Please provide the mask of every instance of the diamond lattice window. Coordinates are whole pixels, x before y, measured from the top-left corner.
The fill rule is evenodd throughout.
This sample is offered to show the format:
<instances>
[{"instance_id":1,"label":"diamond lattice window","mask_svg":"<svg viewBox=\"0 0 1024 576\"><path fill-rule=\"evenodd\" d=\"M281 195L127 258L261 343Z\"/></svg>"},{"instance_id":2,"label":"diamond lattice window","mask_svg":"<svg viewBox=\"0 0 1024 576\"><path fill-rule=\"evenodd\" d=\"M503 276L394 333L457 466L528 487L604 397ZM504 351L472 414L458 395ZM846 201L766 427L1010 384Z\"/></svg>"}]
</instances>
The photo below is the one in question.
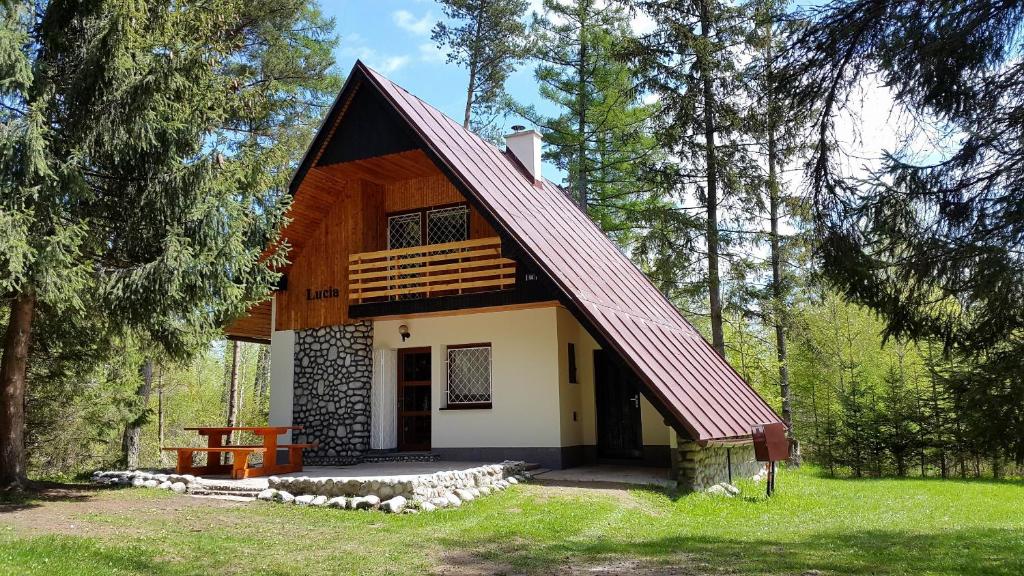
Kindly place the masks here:
<instances>
[{"instance_id":1,"label":"diamond lattice window","mask_svg":"<svg viewBox=\"0 0 1024 576\"><path fill-rule=\"evenodd\" d=\"M482 404L491 402L491 348L489 344L464 347L450 347L447 351L447 379L446 396L448 405Z\"/></svg>"},{"instance_id":2,"label":"diamond lattice window","mask_svg":"<svg viewBox=\"0 0 1024 576\"><path fill-rule=\"evenodd\" d=\"M427 244L435 244L463 241L468 239L468 225L469 215L467 205L431 210L427 212Z\"/></svg>"},{"instance_id":3,"label":"diamond lattice window","mask_svg":"<svg viewBox=\"0 0 1024 576\"><path fill-rule=\"evenodd\" d=\"M388 249L395 249L412 247L421 245L422 239L421 218L419 213L412 213L399 215L388 217Z\"/></svg>"}]
</instances>

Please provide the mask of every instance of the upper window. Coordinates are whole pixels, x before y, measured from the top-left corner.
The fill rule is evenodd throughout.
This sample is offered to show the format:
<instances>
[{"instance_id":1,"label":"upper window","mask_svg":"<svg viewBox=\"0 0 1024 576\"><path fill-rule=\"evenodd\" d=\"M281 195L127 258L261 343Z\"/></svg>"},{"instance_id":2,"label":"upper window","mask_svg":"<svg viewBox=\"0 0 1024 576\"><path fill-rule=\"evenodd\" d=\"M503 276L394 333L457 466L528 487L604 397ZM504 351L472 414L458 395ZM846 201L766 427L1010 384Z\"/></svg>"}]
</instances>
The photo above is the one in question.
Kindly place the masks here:
<instances>
[{"instance_id":1,"label":"upper window","mask_svg":"<svg viewBox=\"0 0 1024 576\"><path fill-rule=\"evenodd\" d=\"M466 204L446 207L426 209L388 216L388 249L405 248L429 244L437 244L462 241L469 239L469 210Z\"/></svg>"},{"instance_id":2,"label":"upper window","mask_svg":"<svg viewBox=\"0 0 1024 576\"><path fill-rule=\"evenodd\" d=\"M492 374L491 365L491 344L473 344L471 345L451 346L447 347L446 389L445 394L448 408L490 408Z\"/></svg>"}]
</instances>

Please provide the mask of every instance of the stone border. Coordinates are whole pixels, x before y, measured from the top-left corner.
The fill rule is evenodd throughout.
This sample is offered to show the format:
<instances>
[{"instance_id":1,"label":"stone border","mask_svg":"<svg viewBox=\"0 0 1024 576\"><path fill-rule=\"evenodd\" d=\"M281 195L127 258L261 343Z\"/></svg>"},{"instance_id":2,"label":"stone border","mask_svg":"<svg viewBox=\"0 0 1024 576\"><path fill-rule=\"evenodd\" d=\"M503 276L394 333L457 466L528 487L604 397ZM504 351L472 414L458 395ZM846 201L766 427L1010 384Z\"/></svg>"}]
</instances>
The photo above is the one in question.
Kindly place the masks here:
<instances>
[{"instance_id":1,"label":"stone border","mask_svg":"<svg viewBox=\"0 0 1024 576\"><path fill-rule=\"evenodd\" d=\"M391 513L405 512L432 511L440 508L459 507L463 503L502 490L529 478L523 461L507 461L502 463L461 470L444 471L428 474L369 477L270 477L268 488L257 495L258 500L347 509L379 509Z\"/></svg>"},{"instance_id":2,"label":"stone border","mask_svg":"<svg viewBox=\"0 0 1024 576\"><path fill-rule=\"evenodd\" d=\"M501 463L460 470L439 471L434 473L367 477L281 477L271 476L268 480L268 488L256 494L255 489L250 492L258 500L347 509L374 509L392 513L414 513L459 506L463 503L500 491L531 478L522 461L506 461ZM157 470L131 470L127 471L95 471L91 481L100 485L165 489L181 494L192 494L207 491L240 489L195 476L172 474Z\"/></svg>"},{"instance_id":3,"label":"stone border","mask_svg":"<svg viewBox=\"0 0 1024 576\"><path fill-rule=\"evenodd\" d=\"M201 478L187 474L183 475L163 473L159 471L130 470L128 471L95 471L92 476L92 482L100 485L111 486L140 487L166 489L178 493L186 493L191 487L199 482Z\"/></svg>"}]
</instances>

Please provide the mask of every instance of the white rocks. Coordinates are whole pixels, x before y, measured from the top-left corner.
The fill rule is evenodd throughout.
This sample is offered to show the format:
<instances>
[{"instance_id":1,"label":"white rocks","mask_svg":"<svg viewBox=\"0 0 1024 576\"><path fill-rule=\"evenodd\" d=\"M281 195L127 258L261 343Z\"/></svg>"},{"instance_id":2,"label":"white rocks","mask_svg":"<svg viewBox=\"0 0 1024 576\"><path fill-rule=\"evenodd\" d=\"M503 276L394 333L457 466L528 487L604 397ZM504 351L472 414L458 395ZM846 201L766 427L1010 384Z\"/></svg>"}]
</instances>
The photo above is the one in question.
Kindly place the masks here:
<instances>
[{"instance_id":1,"label":"white rocks","mask_svg":"<svg viewBox=\"0 0 1024 576\"><path fill-rule=\"evenodd\" d=\"M290 503L294 501L295 497L290 493L286 491L280 490L274 496L274 500L285 503Z\"/></svg>"},{"instance_id":2,"label":"white rocks","mask_svg":"<svg viewBox=\"0 0 1024 576\"><path fill-rule=\"evenodd\" d=\"M305 506L311 504L316 497L313 495L302 495L295 497L294 502L296 505L300 505Z\"/></svg>"},{"instance_id":3,"label":"white rocks","mask_svg":"<svg viewBox=\"0 0 1024 576\"><path fill-rule=\"evenodd\" d=\"M187 487L185 483L181 482L173 482L170 488L173 492L181 494L187 492Z\"/></svg>"},{"instance_id":4,"label":"white rocks","mask_svg":"<svg viewBox=\"0 0 1024 576\"><path fill-rule=\"evenodd\" d=\"M393 513L398 513L404 511L407 505L407 499L401 496L396 496L381 503L380 508L386 512Z\"/></svg>"},{"instance_id":5,"label":"white rocks","mask_svg":"<svg viewBox=\"0 0 1024 576\"><path fill-rule=\"evenodd\" d=\"M172 485L173 484L169 481L164 480L166 481L161 482L157 487L160 489L171 489Z\"/></svg>"},{"instance_id":6,"label":"white rocks","mask_svg":"<svg viewBox=\"0 0 1024 576\"><path fill-rule=\"evenodd\" d=\"M340 496L329 499L326 503L327 506L332 508L345 509L348 502L346 498L342 496Z\"/></svg>"},{"instance_id":7,"label":"white rocks","mask_svg":"<svg viewBox=\"0 0 1024 576\"><path fill-rule=\"evenodd\" d=\"M419 508L424 512L431 512L437 509L437 506L436 506L430 502L422 502Z\"/></svg>"},{"instance_id":8,"label":"white rocks","mask_svg":"<svg viewBox=\"0 0 1024 576\"><path fill-rule=\"evenodd\" d=\"M460 498L456 494L448 493L445 497L447 501L449 506L453 507L457 507L461 506L462 502Z\"/></svg>"},{"instance_id":9,"label":"white rocks","mask_svg":"<svg viewBox=\"0 0 1024 576\"><path fill-rule=\"evenodd\" d=\"M313 506L324 506L327 504L328 496L318 495L314 497L310 504Z\"/></svg>"},{"instance_id":10,"label":"white rocks","mask_svg":"<svg viewBox=\"0 0 1024 576\"><path fill-rule=\"evenodd\" d=\"M457 489L454 493L461 501L466 502L474 500L474 497L470 491L466 489Z\"/></svg>"},{"instance_id":11,"label":"white rocks","mask_svg":"<svg viewBox=\"0 0 1024 576\"><path fill-rule=\"evenodd\" d=\"M375 495L368 495L366 496L353 498L350 502L350 507L357 509L369 509L377 507L380 503L380 498Z\"/></svg>"},{"instance_id":12,"label":"white rocks","mask_svg":"<svg viewBox=\"0 0 1024 576\"><path fill-rule=\"evenodd\" d=\"M270 501L275 499L275 496L278 492L278 490L271 488L269 488L262 491L257 495L257 499L263 501Z\"/></svg>"},{"instance_id":13,"label":"white rocks","mask_svg":"<svg viewBox=\"0 0 1024 576\"><path fill-rule=\"evenodd\" d=\"M505 481L510 484L519 484L519 480L515 477L514 476L507 478Z\"/></svg>"},{"instance_id":14,"label":"white rocks","mask_svg":"<svg viewBox=\"0 0 1024 576\"><path fill-rule=\"evenodd\" d=\"M448 499L445 497L438 497L429 501L429 503L438 508L445 508L450 505Z\"/></svg>"},{"instance_id":15,"label":"white rocks","mask_svg":"<svg viewBox=\"0 0 1024 576\"><path fill-rule=\"evenodd\" d=\"M152 488L156 488L159 484L158 480L152 479L148 479L150 480L146 480L142 483L143 487Z\"/></svg>"},{"instance_id":16,"label":"white rocks","mask_svg":"<svg viewBox=\"0 0 1024 576\"><path fill-rule=\"evenodd\" d=\"M144 480L140 477L136 477L131 480L131 483L132 487L143 487L144 483Z\"/></svg>"},{"instance_id":17,"label":"white rocks","mask_svg":"<svg viewBox=\"0 0 1024 576\"><path fill-rule=\"evenodd\" d=\"M723 482L714 485L704 491L706 494L729 497L733 497L740 494L740 490L736 486Z\"/></svg>"}]
</instances>

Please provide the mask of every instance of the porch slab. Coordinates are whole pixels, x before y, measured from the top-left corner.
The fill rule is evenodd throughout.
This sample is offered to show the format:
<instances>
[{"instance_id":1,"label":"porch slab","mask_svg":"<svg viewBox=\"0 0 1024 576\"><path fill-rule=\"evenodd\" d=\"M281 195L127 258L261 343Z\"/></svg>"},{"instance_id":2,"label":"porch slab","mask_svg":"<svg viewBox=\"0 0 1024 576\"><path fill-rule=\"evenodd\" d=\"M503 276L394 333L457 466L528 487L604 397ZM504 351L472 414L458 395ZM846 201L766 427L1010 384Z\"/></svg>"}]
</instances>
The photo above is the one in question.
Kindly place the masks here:
<instances>
[{"instance_id":1,"label":"porch slab","mask_svg":"<svg viewBox=\"0 0 1024 576\"><path fill-rule=\"evenodd\" d=\"M672 489L676 488L676 482L670 479L670 468L639 467L612 465L591 465L555 470L544 471L534 474L533 478L540 483L557 484L594 484L617 485L653 486L666 489Z\"/></svg>"},{"instance_id":2,"label":"porch slab","mask_svg":"<svg viewBox=\"0 0 1024 576\"><path fill-rule=\"evenodd\" d=\"M274 476L278 478L294 478L350 480L384 479L394 481L406 481L421 476L435 474L439 472L460 471L496 464L496 462L480 461L447 461L413 462L379 462L363 463L346 466L305 466L304 471ZM237 480L226 476L206 476L198 480L200 484L215 484L219 486L232 487L248 490L262 490L270 487L269 477L257 477Z\"/></svg>"}]
</instances>

